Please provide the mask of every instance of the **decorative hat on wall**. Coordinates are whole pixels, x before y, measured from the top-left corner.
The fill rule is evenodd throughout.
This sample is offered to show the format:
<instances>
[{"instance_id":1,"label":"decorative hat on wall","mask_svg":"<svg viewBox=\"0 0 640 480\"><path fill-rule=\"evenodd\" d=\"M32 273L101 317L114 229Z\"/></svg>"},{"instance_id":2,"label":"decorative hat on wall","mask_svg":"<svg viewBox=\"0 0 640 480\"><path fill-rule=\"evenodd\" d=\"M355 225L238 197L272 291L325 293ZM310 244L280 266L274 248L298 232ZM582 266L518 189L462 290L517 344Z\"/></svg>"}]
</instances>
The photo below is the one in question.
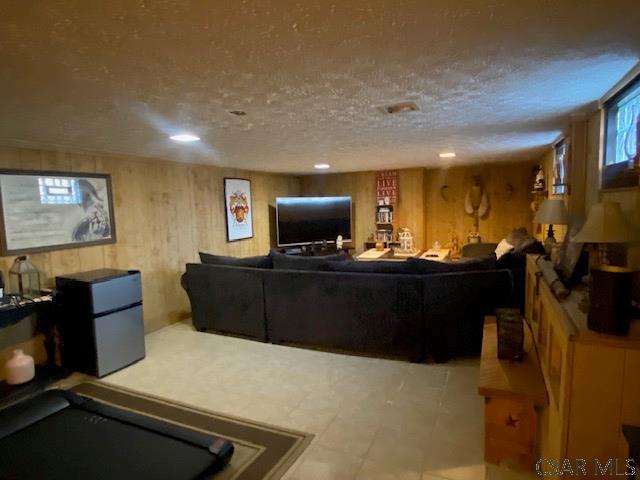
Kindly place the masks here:
<instances>
[{"instance_id":1,"label":"decorative hat on wall","mask_svg":"<svg viewBox=\"0 0 640 480\"><path fill-rule=\"evenodd\" d=\"M474 218L474 228L477 233L479 227L479 219L487 216L489 212L489 201L488 196L482 184L481 176L477 175L473 177L473 184L467 192L465 196L465 212Z\"/></svg>"}]
</instances>

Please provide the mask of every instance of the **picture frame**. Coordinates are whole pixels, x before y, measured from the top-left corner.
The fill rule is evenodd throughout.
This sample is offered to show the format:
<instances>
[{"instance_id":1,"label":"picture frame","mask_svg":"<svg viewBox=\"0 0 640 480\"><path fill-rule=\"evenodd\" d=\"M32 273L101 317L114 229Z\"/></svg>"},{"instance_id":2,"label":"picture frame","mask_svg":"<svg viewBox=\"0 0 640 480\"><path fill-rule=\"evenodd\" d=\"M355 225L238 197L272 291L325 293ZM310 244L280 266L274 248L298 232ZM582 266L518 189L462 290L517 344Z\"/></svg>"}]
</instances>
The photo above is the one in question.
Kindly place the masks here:
<instances>
[{"instance_id":1,"label":"picture frame","mask_svg":"<svg viewBox=\"0 0 640 480\"><path fill-rule=\"evenodd\" d=\"M251 193L251 183L249 179L228 177L224 177L224 200L227 242L233 242L241 240L249 239L253 237L253 211Z\"/></svg>"},{"instance_id":2,"label":"picture frame","mask_svg":"<svg viewBox=\"0 0 640 480\"><path fill-rule=\"evenodd\" d=\"M567 181L569 165L568 159L569 155L569 143L568 139L564 138L557 142L554 146L553 177L552 194L557 195L564 195L569 194L569 185Z\"/></svg>"},{"instance_id":3,"label":"picture frame","mask_svg":"<svg viewBox=\"0 0 640 480\"><path fill-rule=\"evenodd\" d=\"M0 249L3 256L16 255L115 243L117 239L111 182L111 176L107 174L77 172L0 169Z\"/></svg>"}]
</instances>

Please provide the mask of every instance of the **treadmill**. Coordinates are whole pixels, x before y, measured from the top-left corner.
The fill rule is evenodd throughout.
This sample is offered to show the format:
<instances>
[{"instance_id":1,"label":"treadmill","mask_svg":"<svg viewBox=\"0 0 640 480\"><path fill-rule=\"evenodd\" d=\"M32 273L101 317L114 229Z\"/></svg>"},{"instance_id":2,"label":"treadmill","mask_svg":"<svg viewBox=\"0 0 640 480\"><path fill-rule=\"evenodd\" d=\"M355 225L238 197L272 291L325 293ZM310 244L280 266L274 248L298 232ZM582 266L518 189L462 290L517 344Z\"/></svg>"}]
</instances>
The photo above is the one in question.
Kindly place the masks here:
<instances>
[{"instance_id":1,"label":"treadmill","mask_svg":"<svg viewBox=\"0 0 640 480\"><path fill-rule=\"evenodd\" d=\"M180 480L209 478L225 467L233 454L234 446L227 440L105 404L65 390L49 390L0 411L0 479L26 480L47 478L51 480L64 479L153 479Z\"/></svg>"}]
</instances>

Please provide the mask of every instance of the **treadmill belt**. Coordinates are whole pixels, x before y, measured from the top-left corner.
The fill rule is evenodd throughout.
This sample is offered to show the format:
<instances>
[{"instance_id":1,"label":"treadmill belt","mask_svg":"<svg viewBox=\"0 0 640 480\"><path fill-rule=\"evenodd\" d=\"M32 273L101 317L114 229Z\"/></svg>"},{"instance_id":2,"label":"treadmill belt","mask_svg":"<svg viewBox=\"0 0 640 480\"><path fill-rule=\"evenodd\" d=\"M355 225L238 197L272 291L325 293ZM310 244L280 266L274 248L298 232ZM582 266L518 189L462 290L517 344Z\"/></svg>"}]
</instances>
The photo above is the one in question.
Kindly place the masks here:
<instances>
[{"instance_id":1,"label":"treadmill belt","mask_svg":"<svg viewBox=\"0 0 640 480\"><path fill-rule=\"evenodd\" d=\"M157 421L134 423L138 415L123 411L123 421L110 414L120 409L99 404L91 400L83 400L84 404L76 405L72 404L40 419L0 440L0 478L5 479L144 479L190 479L203 478L221 465L216 456L204 445L199 445L192 439L204 437L209 445L215 441L216 437L207 437L198 432L186 431L183 439L179 436L181 428ZM168 435L153 429L154 422L163 424L166 428L178 433Z\"/></svg>"}]
</instances>

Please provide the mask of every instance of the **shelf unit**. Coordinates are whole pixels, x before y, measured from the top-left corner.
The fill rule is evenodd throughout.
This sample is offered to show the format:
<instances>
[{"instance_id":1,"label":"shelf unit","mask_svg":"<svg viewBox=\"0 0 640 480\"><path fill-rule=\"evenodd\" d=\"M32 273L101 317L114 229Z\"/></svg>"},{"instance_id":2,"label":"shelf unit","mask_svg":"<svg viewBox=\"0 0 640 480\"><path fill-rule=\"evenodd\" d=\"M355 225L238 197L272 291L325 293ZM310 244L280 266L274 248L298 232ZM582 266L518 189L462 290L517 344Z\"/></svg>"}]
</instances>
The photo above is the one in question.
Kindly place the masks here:
<instances>
[{"instance_id":1,"label":"shelf unit","mask_svg":"<svg viewBox=\"0 0 640 480\"><path fill-rule=\"evenodd\" d=\"M375 242L383 242L386 248L393 242L394 230L393 220L394 218L394 209L393 205L376 205L376 225Z\"/></svg>"}]
</instances>

